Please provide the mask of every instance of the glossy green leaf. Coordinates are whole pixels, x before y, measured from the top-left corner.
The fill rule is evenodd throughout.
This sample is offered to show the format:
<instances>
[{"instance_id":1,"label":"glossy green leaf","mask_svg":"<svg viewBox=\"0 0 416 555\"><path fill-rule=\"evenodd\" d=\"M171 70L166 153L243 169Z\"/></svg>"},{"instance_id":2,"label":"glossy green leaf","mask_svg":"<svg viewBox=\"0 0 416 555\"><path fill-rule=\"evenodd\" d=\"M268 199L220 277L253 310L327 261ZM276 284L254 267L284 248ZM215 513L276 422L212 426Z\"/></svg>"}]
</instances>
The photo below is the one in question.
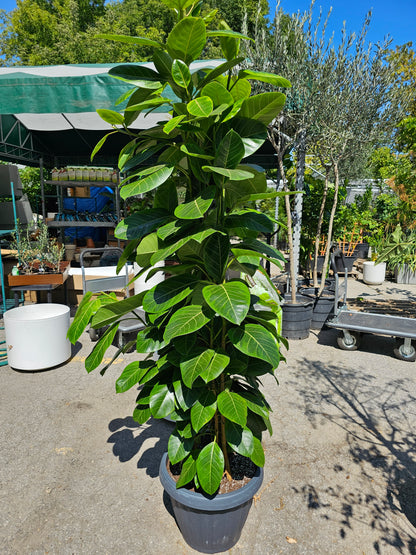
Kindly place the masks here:
<instances>
[{"instance_id":1,"label":"glossy green leaf","mask_svg":"<svg viewBox=\"0 0 416 555\"><path fill-rule=\"evenodd\" d=\"M144 37L131 36L127 35L105 34L98 34L93 38L99 38L121 42L131 44L154 47L157 48L161 48L162 45L158 42L148 38Z\"/></svg>"},{"instance_id":2,"label":"glossy green leaf","mask_svg":"<svg viewBox=\"0 0 416 555\"><path fill-rule=\"evenodd\" d=\"M91 161L92 161L97 153L101 149L103 145L106 141L109 136L115 133L117 133L117 131L113 131L109 133L108 133L101 138L95 146L91 154Z\"/></svg>"},{"instance_id":3,"label":"glossy green leaf","mask_svg":"<svg viewBox=\"0 0 416 555\"><path fill-rule=\"evenodd\" d=\"M238 281L231 281L223 284L215 285L211 285L204 287L203 292L204 299L211 308L222 317L233 323L238 325L243 321L247 314L250 306L250 292L248 287L245 283Z\"/></svg>"},{"instance_id":4,"label":"glossy green leaf","mask_svg":"<svg viewBox=\"0 0 416 555\"><path fill-rule=\"evenodd\" d=\"M93 350L88 356L85 361L85 367L87 372L89 373L100 365L107 350L111 345L117 332L118 328L118 324L116 324L109 329L108 329L95 345Z\"/></svg>"},{"instance_id":5,"label":"glossy green leaf","mask_svg":"<svg viewBox=\"0 0 416 555\"><path fill-rule=\"evenodd\" d=\"M151 327L148 327L138 332L136 340L136 349L138 353L151 353L156 352L163 348L166 344L160 334L159 330Z\"/></svg>"},{"instance_id":6,"label":"glossy green leaf","mask_svg":"<svg viewBox=\"0 0 416 555\"><path fill-rule=\"evenodd\" d=\"M204 447L199 454L197 460L197 475L201 486L205 492L212 495L216 492L220 484L224 471L224 457L222 452L217 443L214 441Z\"/></svg>"},{"instance_id":7,"label":"glossy green leaf","mask_svg":"<svg viewBox=\"0 0 416 555\"><path fill-rule=\"evenodd\" d=\"M134 421L138 423L139 424L143 424L147 422L151 417L151 413L150 408L141 405L137 405L134 411L132 416Z\"/></svg>"},{"instance_id":8,"label":"glossy green leaf","mask_svg":"<svg viewBox=\"0 0 416 555\"><path fill-rule=\"evenodd\" d=\"M215 81L207 84L201 91L201 95L210 97L215 107L219 106L223 104L228 105L232 104L234 100L232 94L219 82Z\"/></svg>"},{"instance_id":9,"label":"glossy green leaf","mask_svg":"<svg viewBox=\"0 0 416 555\"><path fill-rule=\"evenodd\" d=\"M263 326L255 324L247 324L240 328L233 328L228 331L228 335L234 346L242 352L250 356L264 360L270 363L275 368L279 365L280 355L278 345L274 336L267 330Z\"/></svg>"},{"instance_id":10,"label":"glossy green leaf","mask_svg":"<svg viewBox=\"0 0 416 555\"><path fill-rule=\"evenodd\" d=\"M253 436L253 450L250 456L250 458L253 462L255 464L260 467L263 467L265 463L265 459L264 450L260 440L257 437Z\"/></svg>"},{"instance_id":11,"label":"glossy green leaf","mask_svg":"<svg viewBox=\"0 0 416 555\"><path fill-rule=\"evenodd\" d=\"M173 244L165 248L160 250L153 255L151 259L152 266L159 262L164 260L177 251L186 244L191 241L195 241L199 244L211 235L218 232L214 229L206 229L183 238L179 240Z\"/></svg>"},{"instance_id":12,"label":"glossy green leaf","mask_svg":"<svg viewBox=\"0 0 416 555\"><path fill-rule=\"evenodd\" d=\"M137 104L129 104L125 109L125 113L127 114L130 112L137 112L139 113L145 110L153 109L163 105L171 103L171 99L162 97L157 97L155 98L150 98L144 101Z\"/></svg>"},{"instance_id":13,"label":"glossy green leaf","mask_svg":"<svg viewBox=\"0 0 416 555\"><path fill-rule=\"evenodd\" d=\"M87 326L89 322L92 315L98 310L101 305L100 300L92 298L92 292L87 292L84 296L78 308L75 316L73 321L70 326L67 335L68 339L74 344L79 338Z\"/></svg>"},{"instance_id":14,"label":"glossy green leaf","mask_svg":"<svg viewBox=\"0 0 416 555\"><path fill-rule=\"evenodd\" d=\"M183 357L180 364L181 373L183 382L188 388L192 387L193 383L208 366L212 358L214 351L208 349L206 350L198 350L196 354L191 351L188 356Z\"/></svg>"},{"instance_id":15,"label":"glossy green leaf","mask_svg":"<svg viewBox=\"0 0 416 555\"><path fill-rule=\"evenodd\" d=\"M192 407L191 412L191 423L193 428L195 432L199 432L214 416L216 411L216 396L212 391L208 390L203 393Z\"/></svg>"},{"instance_id":16,"label":"glossy green leaf","mask_svg":"<svg viewBox=\"0 0 416 555\"><path fill-rule=\"evenodd\" d=\"M252 455L254 448L254 438L252 432L247 427L243 427L233 422L226 420L226 434L227 442L233 450L243 456L248 457Z\"/></svg>"},{"instance_id":17,"label":"glossy green leaf","mask_svg":"<svg viewBox=\"0 0 416 555\"><path fill-rule=\"evenodd\" d=\"M193 444L192 440L183 439L179 434L177 430L173 430L175 431L170 435L168 442L168 454L169 460L173 465L181 461L190 454Z\"/></svg>"},{"instance_id":18,"label":"glossy green leaf","mask_svg":"<svg viewBox=\"0 0 416 555\"><path fill-rule=\"evenodd\" d=\"M140 293L131 297L104 305L105 306L100 307L94 315L91 321L91 326L96 329L110 324L120 319L128 313L130 313L142 305L143 293ZM137 322L139 323L141 319L137 318Z\"/></svg>"},{"instance_id":19,"label":"glossy green leaf","mask_svg":"<svg viewBox=\"0 0 416 555\"><path fill-rule=\"evenodd\" d=\"M175 337L192 333L203 327L210 319L203 311L202 307L197 305L193 305L187 306L181 308L175 312L169 321L165 329L164 336L164 341L169 341Z\"/></svg>"},{"instance_id":20,"label":"glossy green leaf","mask_svg":"<svg viewBox=\"0 0 416 555\"><path fill-rule=\"evenodd\" d=\"M181 115L170 119L163 127L163 129L166 134L170 134L183 120L185 117L185 115Z\"/></svg>"},{"instance_id":21,"label":"glossy green leaf","mask_svg":"<svg viewBox=\"0 0 416 555\"><path fill-rule=\"evenodd\" d=\"M225 62L210 71L198 85L198 89L202 89L204 87L210 82L218 78L221 78L223 75L225 73L245 60L245 57L241 57Z\"/></svg>"},{"instance_id":22,"label":"glossy green leaf","mask_svg":"<svg viewBox=\"0 0 416 555\"><path fill-rule=\"evenodd\" d=\"M205 160L212 160L215 158L214 157L208 154L200 148L197 144L188 142L188 143L181 145L180 149L183 152L187 155L191 157L199 158Z\"/></svg>"},{"instance_id":23,"label":"glossy green leaf","mask_svg":"<svg viewBox=\"0 0 416 555\"><path fill-rule=\"evenodd\" d=\"M152 59L156 69L159 74L166 80L170 80L171 76L171 71L173 60L171 56L165 51L160 49L154 51Z\"/></svg>"},{"instance_id":24,"label":"glossy green leaf","mask_svg":"<svg viewBox=\"0 0 416 555\"><path fill-rule=\"evenodd\" d=\"M250 172L238 169L228 169L219 167L211 166L204 166L201 168L205 171L215 173L223 176L233 181L242 181L251 178L254 174Z\"/></svg>"},{"instance_id":25,"label":"glossy green leaf","mask_svg":"<svg viewBox=\"0 0 416 555\"><path fill-rule=\"evenodd\" d=\"M165 209L157 208L148 209L136 212L122 220L118 225L116 229L117 236L118 238L127 240L132 239L139 239L157 229L168 221L170 214Z\"/></svg>"},{"instance_id":26,"label":"glossy green leaf","mask_svg":"<svg viewBox=\"0 0 416 555\"><path fill-rule=\"evenodd\" d=\"M217 378L225 369L229 365L230 359L229 355L218 353L213 351L213 355L205 369L201 371L200 376L203 380L207 383Z\"/></svg>"},{"instance_id":27,"label":"glossy green leaf","mask_svg":"<svg viewBox=\"0 0 416 555\"><path fill-rule=\"evenodd\" d=\"M144 268L151 265L151 258L159 249L159 242L156 231L152 233L145 236L140 242L137 248L136 255L136 261L138 265Z\"/></svg>"},{"instance_id":28,"label":"glossy green leaf","mask_svg":"<svg viewBox=\"0 0 416 555\"><path fill-rule=\"evenodd\" d=\"M206 270L209 276L216 281L219 282L223 281L230 254L230 240L228 236L219 233L215 233L204 242L203 259Z\"/></svg>"},{"instance_id":29,"label":"glossy green leaf","mask_svg":"<svg viewBox=\"0 0 416 555\"><path fill-rule=\"evenodd\" d=\"M204 21L200 18L188 17L178 22L169 34L166 44L169 55L174 59L179 59L188 64L199 58L205 46L206 40L206 27Z\"/></svg>"},{"instance_id":30,"label":"glossy green leaf","mask_svg":"<svg viewBox=\"0 0 416 555\"><path fill-rule=\"evenodd\" d=\"M189 68L185 63L180 60L174 60L172 66L171 70L173 79L177 85L186 89L187 89L191 81L191 74Z\"/></svg>"},{"instance_id":31,"label":"glossy green leaf","mask_svg":"<svg viewBox=\"0 0 416 555\"><path fill-rule=\"evenodd\" d=\"M192 115L196 117L208 117L211 113L213 109L213 102L210 97L206 96L202 96L196 98L188 103L187 108L188 112Z\"/></svg>"},{"instance_id":32,"label":"glossy green leaf","mask_svg":"<svg viewBox=\"0 0 416 555\"><path fill-rule=\"evenodd\" d=\"M241 228L245 228L263 233L273 233L274 228L274 224L266 214L253 210L245 210L230 215L225 218L225 226L230 229Z\"/></svg>"},{"instance_id":33,"label":"glossy green leaf","mask_svg":"<svg viewBox=\"0 0 416 555\"><path fill-rule=\"evenodd\" d=\"M267 127L263 122L256 119L251 119L248 117L243 117L241 109L237 117L233 119L232 124L234 131L237 132L242 139L245 149L245 157L255 153L264 143L267 138ZM240 108L243 106L246 101L243 101Z\"/></svg>"},{"instance_id":34,"label":"glossy green leaf","mask_svg":"<svg viewBox=\"0 0 416 555\"><path fill-rule=\"evenodd\" d=\"M103 120L111 125L123 125L124 121L124 119L123 115L119 113L112 110L106 109L97 109L98 114Z\"/></svg>"},{"instance_id":35,"label":"glossy green leaf","mask_svg":"<svg viewBox=\"0 0 416 555\"><path fill-rule=\"evenodd\" d=\"M287 97L282 93L276 92L270 92L266 93L262 93L249 98L244 101L239 114L243 117L251 118L259 121L267 125L278 115L283 108Z\"/></svg>"},{"instance_id":36,"label":"glossy green leaf","mask_svg":"<svg viewBox=\"0 0 416 555\"><path fill-rule=\"evenodd\" d=\"M235 169L241 161L245 154L244 145L240 136L235 131L231 129L225 136L219 145L217 150L217 154L215 158L215 165L224 168Z\"/></svg>"},{"instance_id":37,"label":"glossy green leaf","mask_svg":"<svg viewBox=\"0 0 416 555\"><path fill-rule=\"evenodd\" d=\"M280 76L271 73L249 70L246 69L239 72L239 77L256 80L258 81L265 82L277 87L283 87L287 88L291 87L291 83L286 79Z\"/></svg>"},{"instance_id":38,"label":"glossy green leaf","mask_svg":"<svg viewBox=\"0 0 416 555\"><path fill-rule=\"evenodd\" d=\"M151 392L149 405L153 417L158 418L164 418L168 416L173 411L175 407L175 403L174 392L170 389L168 385L164 384L158 384L153 387Z\"/></svg>"},{"instance_id":39,"label":"glossy green leaf","mask_svg":"<svg viewBox=\"0 0 416 555\"><path fill-rule=\"evenodd\" d=\"M122 373L116 381L116 392L119 393L124 392L130 389L135 385L139 384L144 375L148 372L150 368L155 366L155 361L134 361L125 367Z\"/></svg>"},{"instance_id":40,"label":"glossy green leaf","mask_svg":"<svg viewBox=\"0 0 416 555\"><path fill-rule=\"evenodd\" d=\"M246 427L247 417L247 405L245 399L236 393L227 390L219 393L217 400L218 411L229 420L238 424L243 427Z\"/></svg>"},{"instance_id":41,"label":"glossy green leaf","mask_svg":"<svg viewBox=\"0 0 416 555\"><path fill-rule=\"evenodd\" d=\"M133 84L137 87L151 89L158 89L163 85L160 81L160 75L155 71L144 66L128 64L122 64L108 70L109 75L121 80L126 81Z\"/></svg>"},{"instance_id":42,"label":"glossy green leaf","mask_svg":"<svg viewBox=\"0 0 416 555\"><path fill-rule=\"evenodd\" d=\"M191 276L179 275L181 276L175 276L165 280L155 286L149 291L145 295L143 299L143 309L147 312L155 313L164 312L184 299L192 292L193 288L197 282L197 280Z\"/></svg>"},{"instance_id":43,"label":"glossy green leaf","mask_svg":"<svg viewBox=\"0 0 416 555\"><path fill-rule=\"evenodd\" d=\"M126 185L121 188L120 193L121 196L124 200L130 197L145 193L146 192L151 191L163 183L169 178L172 173L174 168L166 166L162 166L161 168L149 175L143 178L138 181L135 181Z\"/></svg>"},{"instance_id":44,"label":"glossy green leaf","mask_svg":"<svg viewBox=\"0 0 416 555\"><path fill-rule=\"evenodd\" d=\"M177 206L174 213L176 217L181 219L192 220L202 218L207 211L210 207L215 197L216 192L215 187L209 187L198 197L186 203L181 204Z\"/></svg>"},{"instance_id":45,"label":"glossy green leaf","mask_svg":"<svg viewBox=\"0 0 416 555\"><path fill-rule=\"evenodd\" d=\"M237 248L242 248L252 250L266 255L267 256L279 259L282 259L282 253L278 250L271 246L261 241L254 239L245 239L242 243L234 245Z\"/></svg>"},{"instance_id":46,"label":"glossy green leaf","mask_svg":"<svg viewBox=\"0 0 416 555\"><path fill-rule=\"evenodd\" d=\"M228 37L240 39L249 40L254 42L254 40L246 35L233 31L229 29L223 29L219 30L213 30L207 31L207 37Z\"/></svg>"},{"instance_id":47,"label":"glossy green leaf","mask_svg":"<svg viewBox=\"0 0 416 555\"><path fill-rule=\"evenodd\" d=\"M179 478L176 484L176 488L180 488L187 484L193 480L196 473L196 458L194 454L190 452L190 454L183 463L181 473Z\"/></svg>"}]
</instances>

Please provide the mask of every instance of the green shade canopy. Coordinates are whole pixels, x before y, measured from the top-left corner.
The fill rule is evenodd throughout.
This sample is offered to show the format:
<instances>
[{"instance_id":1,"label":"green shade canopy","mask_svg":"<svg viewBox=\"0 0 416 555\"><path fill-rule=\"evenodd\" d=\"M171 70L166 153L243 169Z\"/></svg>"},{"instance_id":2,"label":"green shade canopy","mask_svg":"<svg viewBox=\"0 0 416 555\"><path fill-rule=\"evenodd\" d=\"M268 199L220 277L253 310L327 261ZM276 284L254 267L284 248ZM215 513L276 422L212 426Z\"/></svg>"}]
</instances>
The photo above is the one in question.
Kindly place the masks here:
<instances>
[{"instance_id":1,"label":"green shade canopy","mask_svg":"<svg viewBox=\"0 0 416 555\"><path fill-rule=\"evenodd\" d=\"M112 128L95 113L98 108L120 110L120 106L115 106L115 101L133 86L127 83L112 77L108 74L109 70L119 64L86 65L73 65L0 68L0 159L5 161L37 166L42 158L45 167L50 167L71 164L89 164L92 150L100 138ZM110 138L93 163L115 165L117 160L117 154L126 140L120 133ZM152 112L146 116L142 115L134 122L134 129L145 129L168 117L168 107L161 107L158 112ZM194 72L200 69L211 69L220 64L222 60L204 60L194 62L191 68ZM177 98L170 89L163 94L173 99ZM154 67L150 62L136 65Z\"/></svg>"}]
</instances>

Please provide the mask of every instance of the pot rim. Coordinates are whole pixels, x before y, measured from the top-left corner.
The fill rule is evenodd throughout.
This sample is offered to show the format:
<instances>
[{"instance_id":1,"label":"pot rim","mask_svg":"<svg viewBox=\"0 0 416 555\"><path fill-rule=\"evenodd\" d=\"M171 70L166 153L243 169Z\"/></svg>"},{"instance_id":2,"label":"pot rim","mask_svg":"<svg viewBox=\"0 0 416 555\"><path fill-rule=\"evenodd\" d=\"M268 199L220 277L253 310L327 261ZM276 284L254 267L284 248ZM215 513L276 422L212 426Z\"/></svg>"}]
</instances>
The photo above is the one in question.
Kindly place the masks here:
<instances>
[{"instance_id":1,"label":"pot rim","mask_svg":"<svg viewBox=\"0 0 416 555\"><path fill-rule=\"evenodd\" d=\"M167 469L167 462L168 454L164 453L161 459L159 477L163 487L166 491L175 501L194 509L210 512L224 511L241 505L251 500L262 484L264 473L263 468L258 467L254 476L247 484L237 490L223 494L215 494L211 496L189 490L185 488L176 489L176 483L170 475Z\"/></svg>"}]
</instances>

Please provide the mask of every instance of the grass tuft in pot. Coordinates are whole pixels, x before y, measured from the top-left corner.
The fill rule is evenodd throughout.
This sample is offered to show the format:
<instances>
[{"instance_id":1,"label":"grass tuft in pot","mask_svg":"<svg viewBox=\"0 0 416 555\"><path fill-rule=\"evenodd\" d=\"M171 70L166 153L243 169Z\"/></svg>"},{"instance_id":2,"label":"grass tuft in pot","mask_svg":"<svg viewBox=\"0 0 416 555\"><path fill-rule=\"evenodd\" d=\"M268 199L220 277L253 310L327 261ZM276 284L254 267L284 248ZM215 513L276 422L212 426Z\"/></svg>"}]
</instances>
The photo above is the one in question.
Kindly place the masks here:
<instances>
[{"instance_id":1,"label":"grass tuft in pot","mask_svg":"<svg viewBox=\"0 0 416 555\"><path fill-rule=\"evenodd\" d=\"M281 359L279 327L280 307L264 287L254 286L259 272L268 282L260 262L266 258L279 266L284 259L280 252L258 239L259 234L273 232L273 221L263 213L244 207L246 203L276 195L268 193L265 172L246 161L267 139L267 126L284 106L285 96L279 89L291 86L286 79L272 74L238 69L243 59L239 54L240 41L247 38L224 27L217 31L207 30L208 21L200 16L200 6L178 0L170 0L169 5L175 9L179 19L164 44L149 39L128 37L128 42L153 46L153 68L126 64L110 69L112 76L132 84L124 113L99 109L100 117L131 138L119 156L119 168L127 177L121 181L121 197L127 199L152 191L154 196L153 206L126 217L117 227L116 236L130 241L119 267L131 256L151 276L160 271L170 274L163 282L126 300L116 301L113 295L85 295L69 331L70 341L75 342L90 321L93 328L108 327L85 362L88 372L98 367L117 330L118 322L132 309L144 307L146 328L137 335L136 350L145 357L127 365L116 382L116 392L123 392L140 385L133 417L140 425L150 418L169 417L177 424L168 441L168 456L172 464L180 463L182 468L177 487L193 483L209 495L217 492L223 476L230 476L230 453L239 453L261 467L264 463L262 432L271 430L269 415L271 409L261 390L261 377L275 372ZM195 68L193 62L202 56L207 40L218 36L225 60L209 70ZM128 128L143 111L169 106L171 118L161 113L159 123L150 129L134 132ZM251 96L252 84L256 80L269 83L275 91ZM108 39L126 41L127 37L110 35ZM152 268L163 260L166 267ZM93 156L105 141L106 137L95 148ZM178 203L178 190L182 193L183 202ZM171 91L179 98L173 101Z\"/></svg>"}]
</instances>

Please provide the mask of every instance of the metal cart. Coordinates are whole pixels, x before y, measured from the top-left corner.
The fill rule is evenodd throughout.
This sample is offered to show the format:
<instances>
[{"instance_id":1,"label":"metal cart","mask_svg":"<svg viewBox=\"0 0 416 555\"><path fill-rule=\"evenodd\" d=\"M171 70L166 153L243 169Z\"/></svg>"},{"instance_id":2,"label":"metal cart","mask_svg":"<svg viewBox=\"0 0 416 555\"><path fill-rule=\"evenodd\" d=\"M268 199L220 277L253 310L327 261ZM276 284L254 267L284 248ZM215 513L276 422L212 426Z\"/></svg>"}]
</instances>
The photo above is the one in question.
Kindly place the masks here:
<instances>
[{"instance_id":1,"label":"metal cart","mask_svg":"<svg viewBox=\"0 0 416 555\"><path fill-rule=\"evenodd\" d=\"M411 340L416 340L416 319L404 317L356 311L350 310L347 305L347 293L348 275L346 271L344 281L340 281L337 271L335 273L335 315L331 320L326 322L326 326L341 330L336 342L340 348L344 350L357 350L360 344L362 333L368 333L393 337L397 338L397 345L394 351L394 355L401 360L408 361L416 361L416 355L415 342Z\"/></svg>"},{"instance_id":2,"label":"metal cart","mask_svg":"<svg viewBox=\"0 0 416 555\"><path fill-rule=\"evenodd\" d=\"M118 261L123 251L120 247L106 247L104 248L93 248L85 249L81 252L80 259L80 264L82 276L83 294L89 291L94 293L115 291L125 289L127 298L129 295L129 290L128 286L129 280L128 264L126 263L124 269L124 273L116 276L106 276L88 279L85 272L85 257L97 254L115 254ZM127 336L129 340L134 339L138 332L145 327L144 323L144 311L141 309L137 309L126 314L120 322L118 330L117 344L119 348L123 348L126 343L126 338L123 336ZM103 330L98 330L90 327L88 331L92 341L98 340Z\"/></svg>"}]
</instances>

